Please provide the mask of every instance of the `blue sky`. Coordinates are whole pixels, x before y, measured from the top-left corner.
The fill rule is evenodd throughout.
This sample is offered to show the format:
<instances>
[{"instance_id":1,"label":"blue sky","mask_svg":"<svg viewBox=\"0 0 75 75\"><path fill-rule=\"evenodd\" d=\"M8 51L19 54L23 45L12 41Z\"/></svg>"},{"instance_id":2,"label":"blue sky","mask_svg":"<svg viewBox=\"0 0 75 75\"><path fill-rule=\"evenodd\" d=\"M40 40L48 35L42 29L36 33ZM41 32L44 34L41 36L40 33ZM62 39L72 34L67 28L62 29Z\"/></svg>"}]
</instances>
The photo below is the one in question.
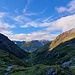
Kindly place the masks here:
<instances>
[{"instance_id":1,"label":"blue sky","mask_svg":"<svg viewBox=\"0 0 75 75\"><path fill-rule=\"evenodd\" d=\"M24 40L28 41L33 40L51 40L55 38L56 36L63 32L73 28L75 27L75 0L0 0L0 33L2 33L6 35L12 40Z\"/></svg>"}]
</instances>

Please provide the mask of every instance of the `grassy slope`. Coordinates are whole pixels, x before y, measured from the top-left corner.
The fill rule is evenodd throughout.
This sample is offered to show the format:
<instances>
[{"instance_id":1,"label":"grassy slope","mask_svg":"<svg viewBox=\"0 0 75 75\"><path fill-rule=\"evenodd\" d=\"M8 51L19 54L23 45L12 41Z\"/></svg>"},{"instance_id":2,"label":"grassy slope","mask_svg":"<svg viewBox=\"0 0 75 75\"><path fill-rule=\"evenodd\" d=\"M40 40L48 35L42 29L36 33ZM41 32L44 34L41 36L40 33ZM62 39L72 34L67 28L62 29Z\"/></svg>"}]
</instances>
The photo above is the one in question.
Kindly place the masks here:
<instances>
[{"instance_id":1,"label":"grassy slope","mask_svg":"<svg viewBox=\"0 0 75 75\"><path fill-rule=\"evenodd\" d=\"M49 45L50 45L50 43L47 44L34 52L37 51L31 54L33 59L32 60L33 60L33 64L40 64L41 63L41 64L45 64L47 62L47 58L46 57L47 57L47 55L50 53L48 51L49 50ZM46 58L46 59L45 58ZM44 60L45 59L45 60Z\"/></svg>"},{"instance_id":2,"label":"grassy slope","mask_svg":"<svg viewBox=\"0 0 75 75\"><path fill-rule=\"evenodd\" d=\"M51 64L56 64L54 63L60 64L62 63L60 62L65 62L70 60L71 58L75 56L75 39L71 39L73 40L67 41L66 42L59 45L55 48L54 49L53 51L55 51L55 53L52 60L48 62L50 63L51 61ZM75 62L74 60L72 63L74 62ZM55 61L56 62L54 62L54 61ZM74 64L75 64L75 63L74 63Z\"/></svg>"},{"instance_id":3,"label":"grassy slope","mask_svg":"<svg viewBox=\"0 0 75 75\"><path fill-rule=\"evenodd\" d=\"M9 66L13 65L24 66L28 66L29 65L26 61L27 58L28 60L28 55L30 54L24 51L16 45L10 40L7 38L9 37L7 37L2 34L0 34L0 75L4 75L5 71L5 69Z\"/></svg>"},{"instance_id":4,"label":"grassy slope","mask_svg":"<svg viewBox=\"0 0 75 75\"><path fill-rule=\"evenodd\" d=\"M9 46L11 47L12 51L11 53L15 52L17 54L14 54L20 58L22 58L27 57L28 53L23 50L15 44L10 40L8 39L7 41Z\"/></svg>"},{"instance_id":5,"label":"grassy slope","mask_svg":"<svg viewBox=\"0 0 75 75\"><path fill-rule=\"evenodd\" d=\"M22 68L26 71L21 71L17 72L19 71L13 73L9 73L9 75L24 75L22 74L27 75L47 75L48 70L52 68L57 72L57 75L67 75L65 71L61 68L59 68L61 67L57 65L55 66L50 66L46 65L48 66L40 64L38 65L36 65L32 67L24 68L26 69ZM18 70L20 69L15 69ZM13 71L13 70L12 69L12 71Z\"/></svg>"},{"instance_id":6,"label":"grassy slope","mask_svg":"<svg viewBox=\"0 0 75 75\"><path fill-rule=\"evenodd\" d=\"M39 49L35 52L31 54L32 59L31 57L31 64L32 62L34 66L35 64L35 66L27 68L25 68L25 73L23 74L30 75L47 75L47 71L51 68L53 68L57 71L57 75L68 75L66 72L66 70L61 68L62 67L58 66L65 62L70 61L72 57L75 57L75 41L74 36L75 38L75 33L71 33L73 34L66 34L68 35L62 34L65 35L61 38L63 39L57 40L56 38L57 42L54 42L54 43L51 48L53 49L50 51L50 43L47 44ZM73 74L74 75L75 75L75 69L71 68L70 67L70 66L74 66L75 65L75 61L74 59L70 65L68 65L69 69ZM15 75L19 73L21 75L22 72L20 70L19 72L13 73L10 75ZM53 65L55 66L50 66Z\"/></svg>"},{"instance_id":7,"label":"grassy slope","mask_svg":"<svg viewBox=\"0 0 75 75\"><path fill-rule=\"evenodd\" d=\"M18 58L12 55L8 52L4 50L1 50L0 48L0 75L3 75L5 71L5 68L10 65L14 65L12 64L17 65L24 65L24 63Z\"/></svg>"},{"instance_id":8,"label":"grassy slope","mask_svg":"<svg viewBox=\"0 0 75 75\"><path fill-rule=\"evenodd\" d=\"M1 75L3 74L5 69L7 66L12 64L13 61L14 64L18 64L18 67L13 67L13 68L9 74L10 75L24 75L22 74L29 75L47 75L47 71L51 68L52 68L56 69L54 70L57 71L57 75L66 75L68 74L64 71L66 70L64 70L59 66L61 63L62 62L66 62L70 60L71 58L75 56L75 39L72 39L68 41L62 43L52 50L50 52L49 49L50 43L49 43L42 47L32 54L31 55L32 59L31 60L32 62L30 63L32 63L36 66L31 67L27 67L19 66L22 64L17 63L20 62L19 60L18 60L19 59L5 51L3 53L3 50L1 50L2 52L0 57L0 61L5 64L2 64L0 63L2 66L0 68L1 71L0 72ZM75 75L75 69L70 68L70 69ZM75 61L74 61L68 66L72 65L71 66L75 65ZM7 59L10 59L6 61L8 62L5 61L6 58L7 57ZM3 56L1 60L1 58L2 54ZM17 60L19 61L17 62L16 60ZM6 57L5 56L3 55L6 55ZM55 66L50 66L53 65ZM11 56L8 56L9 55Z\"/></svg>"},{"instance_id":9,"label":"grassy slope","mask_svg":"<svg viewBox=\"0 0 75 75\"><path fill-rule=\"evenodd\" d=\"M73 40L67 41L66 42L59 45L55 48L53 50L49 51L49 46L50 44L49 43L44 46L38 50L34 53L33 52L32 56L34 59L33 58L34 64L40 64L38 63L45 64L51 64L49 65L57 64L61 64L61 62L65 62L70 60L71 58L75 56L75 39L71 39Z\"/></svg>"},{"instance_id":10,"label":"grassy slope","mask_svg":"<svg viewBox=\"0 0 75 75\"><path fill-rule=\"evenodd\" d=\"M61 34L55 39L54 39L49 48L51 49L49 50L51 50L60 44L67 41L72 39L75 38L75 32L69 33L68 31L66 32L65 32Z\"/></svg>"},{"instance_id":11,"label":"grassy slope","mask_svg":"<svg viewBox=\"0 0 75 75\"><path fill-rule=\"evenodd\" d=\"M33 59L32 59L35 66L35 64L39 64L52 65L60 65L65 62L70 61L74 56L75 58L75 39L70 39L72 40L67 41L63 43L62 43L55 48L53 50L49 51L49 47L50 43L47 44L39 49L34 53L32 55ZM75 65L75 61L74 59L70 65L67 66L74 66ZM75 75L75 69L70 68L70 69ZM53 53L53 57L52 55ZM51 58L51 59L50 60L50 58Z\"/></svg>"}]
</instances>

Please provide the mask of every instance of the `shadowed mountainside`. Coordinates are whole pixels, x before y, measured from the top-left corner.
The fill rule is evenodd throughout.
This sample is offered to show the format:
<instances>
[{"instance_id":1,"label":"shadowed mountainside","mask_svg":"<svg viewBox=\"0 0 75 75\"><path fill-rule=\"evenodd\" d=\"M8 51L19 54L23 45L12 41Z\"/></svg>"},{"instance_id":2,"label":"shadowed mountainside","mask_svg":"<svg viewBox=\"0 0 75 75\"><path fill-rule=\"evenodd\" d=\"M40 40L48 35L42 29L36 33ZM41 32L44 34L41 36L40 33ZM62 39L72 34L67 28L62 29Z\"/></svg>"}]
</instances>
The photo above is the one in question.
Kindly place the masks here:
<instances>
[{"instance_id":1,"label":"shadowed mountainside","mask_svg":"<svg viewBox=\"0 0 75 75\"><path fill-rule=\"evenodd\" d=\"M0 49L1 49L5 50L14 55L20 58L23 58L27 56L29 54L20 48L10 40L7 38L9 37L7 37L2 34L0 34Z\"/></svg>"}]
</instances>

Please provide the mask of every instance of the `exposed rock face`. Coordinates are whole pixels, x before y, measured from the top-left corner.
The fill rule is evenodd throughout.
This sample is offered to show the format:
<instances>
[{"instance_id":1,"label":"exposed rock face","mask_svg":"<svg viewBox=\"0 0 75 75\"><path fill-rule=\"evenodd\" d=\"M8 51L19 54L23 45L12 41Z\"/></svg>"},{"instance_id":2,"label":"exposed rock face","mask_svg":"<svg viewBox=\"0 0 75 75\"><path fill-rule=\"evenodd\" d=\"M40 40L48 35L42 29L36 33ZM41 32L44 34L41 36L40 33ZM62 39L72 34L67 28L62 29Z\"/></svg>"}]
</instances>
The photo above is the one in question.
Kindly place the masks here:
<instances>
[{"instance_id":1,"label":"exposed rock face","mask_svg":"<svg viewBox=\"0 0 75 75\"><path fill-rule=\"evenodd\" d=\"M75 66L70 66L70 68L74 68L75 70Z\"/></svg>"},{"instance_id":2,"label":"exposed rock face","mask_svg":"<svg viewBox=\"0 0 75 75\"><path fill-rule=\"evenodd\" d=\"M68 61L62 64L62 66L67 66L73 61L71 60L69 61Z\"/></svg>"},{"instance_id":3,"label":"exposed rock face","mask_svg":"<svg viewBox=\"0 0 75 75\"><path fill-rule=\"evenodd\" d=\"M63 63L62 66L66 66L70 65L74 60L75 62L75 57L73 57L68 61Z\"/></svg>"},{"instance_id":4,"label":"exposed rock face","mask_svg":"<svg viewBox=\"0 0 75 75\"><path fill-rule=\"evenodd\" d=\"M12 66L8 66L5 70L7 72L9 72L12 68L14 65L10 65Z\"/></svg>"},{"instance_id":5,"label":"exposed rock face","mask_svg":"<svg viewBox=\"0 0 75 75\"><path fill-rule=\"evenodd\" d=\"M47 75L57 75L57 72L52 68L48 70Z\"/></svg>"}]
</instances>

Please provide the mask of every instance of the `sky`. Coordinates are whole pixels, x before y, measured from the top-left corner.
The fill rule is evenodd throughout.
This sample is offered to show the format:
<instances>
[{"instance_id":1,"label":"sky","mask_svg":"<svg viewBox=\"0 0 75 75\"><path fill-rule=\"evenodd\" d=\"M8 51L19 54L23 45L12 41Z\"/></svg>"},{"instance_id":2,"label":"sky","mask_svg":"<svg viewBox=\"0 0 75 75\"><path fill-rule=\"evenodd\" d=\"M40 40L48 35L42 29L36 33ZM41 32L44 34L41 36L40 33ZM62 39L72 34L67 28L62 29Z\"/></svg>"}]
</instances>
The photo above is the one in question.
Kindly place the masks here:
<instances>
[{"instance_id":1,"label":"sky","mask_svg":"<svg viewBox=\"0 0 75 75\"><path fill-rule=\"evenodd\" d=\"M25 40L23 41L39 40L53 40L57 36L63 32L64 32L73 28L75 28L75 0L0 0L0 33L1 33L7 36L12 40L22 41Z\"/></svg>"}]
</instances>

